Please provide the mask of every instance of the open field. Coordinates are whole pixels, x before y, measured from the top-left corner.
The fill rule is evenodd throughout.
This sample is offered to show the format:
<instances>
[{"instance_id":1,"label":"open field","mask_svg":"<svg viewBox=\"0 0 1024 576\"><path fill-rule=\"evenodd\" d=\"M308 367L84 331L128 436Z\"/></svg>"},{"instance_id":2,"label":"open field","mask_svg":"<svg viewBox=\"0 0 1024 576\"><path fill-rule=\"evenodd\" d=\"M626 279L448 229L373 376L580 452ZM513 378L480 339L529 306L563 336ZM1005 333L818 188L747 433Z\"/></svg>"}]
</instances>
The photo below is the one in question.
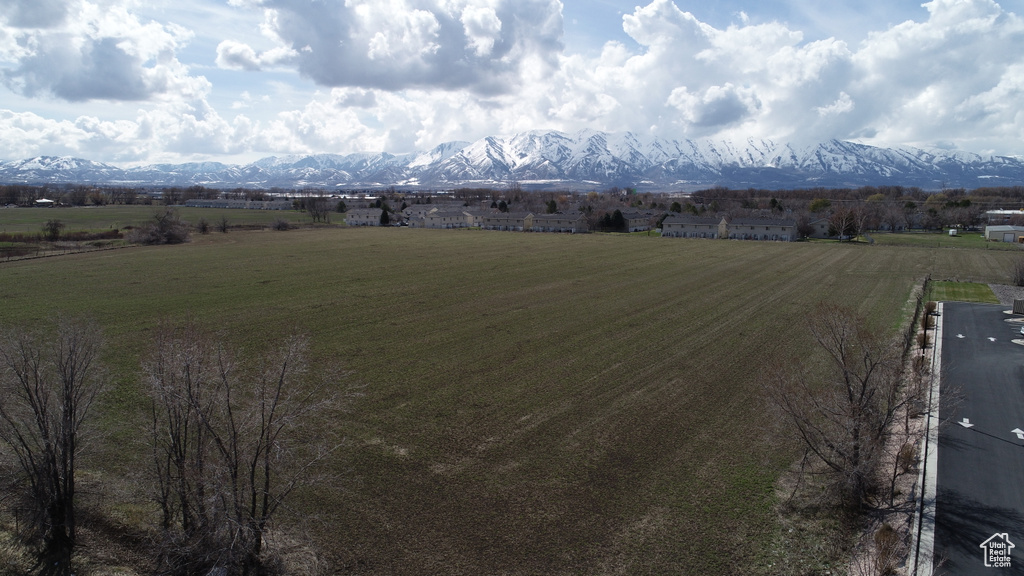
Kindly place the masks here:
<instances>
[{"instance_id":1,"label":"open field","mask_svg":"<svg viewBox=\"0 0 1024 576\"><path fill-rule=\"evenodd\" d=\"M136 373L152 330L161 319L190 317L204 325L225 330L239 344L256 343L297 326L311 334L317 358L340 361L353 374L338 386L366 385L349 412L322 423L350 439L331 463L339 486L312 487L297 495L287 526L305 528L340 574L779 574L805 569L791 564L804 550L781 550L774 483L798 454L778 430L759 393L760 380L772 363L808 353L804 311L821 299L841 302L892 328L905 313L912 286L926 276L1006 283L1013 252L811 243L794 244L670 239L624 235L562 235L374 228L212 233L184 246L127 249L0 264L0 318L4 324L37 321L58 310L92 315L106 330L113 381L98 412L105 442L89 455L90 477L121 500L103 505L125 521L142 518L146 493L137 486L149 462L145 444L146 403Z\"/></svg>"},{"instance_id":2,"label":"open field","mask_svg":"<svg viewBox=\"0 0 1024 576\"><path fill-rule=\"evenodd\" d=\"M0 208L0 232L22 232L37 233L48 219L57 219L65 223L67 232L81 230L98 231L114 229L123 229L128 226L137 226L144 223L166 207L160 206L118 205L116 206L58 208ZM307 223L312 220L307 213L295 211L276 211L175 207L184 221L195 223L204 217L212 226L221 220L222 216L227 218L231 226L259 225L268 226L277 218L283 218L294 223ZM343 222L342 214L332 214L332 222Z\"/></svg>"}]
</instances>

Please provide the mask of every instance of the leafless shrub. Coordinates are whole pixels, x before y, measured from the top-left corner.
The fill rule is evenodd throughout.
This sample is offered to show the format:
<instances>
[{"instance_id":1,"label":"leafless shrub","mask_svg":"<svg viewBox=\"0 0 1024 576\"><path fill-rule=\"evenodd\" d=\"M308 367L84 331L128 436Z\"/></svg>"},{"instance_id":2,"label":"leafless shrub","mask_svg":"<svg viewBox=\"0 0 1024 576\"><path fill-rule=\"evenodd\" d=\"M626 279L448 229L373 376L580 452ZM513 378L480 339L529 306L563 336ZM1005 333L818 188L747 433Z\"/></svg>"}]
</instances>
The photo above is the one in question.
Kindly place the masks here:
<instances>
[{"instance_id":1,"label":"leafless shrub","mask_svg":"<svg viewBox=\"0 0 1024 576\"><path fill-rule=\"evenodd\" d=\"M918 449L916 445L908 442L901 447L897 458L897 464L900 472L904 474L912 472L916 469L918 461Z\"/></svg>"},{"instance_id":2,"label":"leafless shrub","mask_svg":"<svg viewBox=\"0 0 1024 576\"><path fill-rule=\"evenodd\" d=\"M189 225L181 220L177 212L169 208L154 215L151 221L145 225L131 230L126 237L130 242L149 245L172 244L187 242L189 238Z\"/></svg>"},{"instance_id":3,"label":"leafless shrub","mask_svg":"<svg viewBox=\"0 0 1024 576\"><path fill-rule=\"evenodd\" d=\"M229 222L226 216L222 215L220 219L217 223L217 230L222 233L227 233L229 230Z\"/></svg>"},{"instance_id":4,"label":"leafless shrub","mask_svg":"<svg viewBox=\"0 0 1024 576\"><path fill-rule=\"evenodd\" d=\"M273 230L281 231L285 231L290 229L291 227L290 223L286 220L282 218L278 218L273 221L272 226Z\"/></svg>"},{"instance_id":5,"label":"leafless shrub","mask_svg":"<svg viewBox=\"0 0 1024 576\"><path fill-rule=\"evenodd\" d=\"M59 239L62 231L65 227L64 223L57 219L50 219L43 225L43 237L49 241L55 241Z\"/></svg>"},{"instance_id":6,"label":"leafless shrub","mask_svg":"<svg viewBox=\"0 0 1024 576\"><path fill-rule=\"evenodd\" d=\"M890 576L898 573L897 569L905 554L906 545L898 532L889 523L885 523L869 538L864 538L858 545L849 571L852 576Z\"/></svg>"},{"instance_id":7,"label":"leafless shrub","mask_svg":"<svg viewBox=\"0 0 1024 576\"><path fill-rule=\"evenodd\" d=\"M875 560L875 565L877 573L881 575L889 575L895 573L896 568L901 546L901 540L898 533L894 530L892 526L886 523L876 532L873 539L875 544L876 553Z\"/></svg>"}]
</instances>

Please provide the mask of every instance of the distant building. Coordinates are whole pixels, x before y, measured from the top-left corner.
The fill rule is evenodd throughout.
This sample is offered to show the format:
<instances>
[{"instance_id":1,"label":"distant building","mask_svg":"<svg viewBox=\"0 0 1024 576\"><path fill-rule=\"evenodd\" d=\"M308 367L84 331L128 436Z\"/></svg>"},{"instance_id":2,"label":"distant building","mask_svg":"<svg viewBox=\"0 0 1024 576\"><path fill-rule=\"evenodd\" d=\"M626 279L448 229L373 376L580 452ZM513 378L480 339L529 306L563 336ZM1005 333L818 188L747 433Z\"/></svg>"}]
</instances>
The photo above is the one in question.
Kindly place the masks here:
<instances>
[{"instance_id":1,"label":"distant building","mask_svg":"<svg viewBox=\"0 0 1024 576\"><path fill-rule=\"evenodd\" d=\"M241 200L213 199L215 200L192 199L185 202L185 207L212 208L241 209L262 210L290 210L294 207L292 201L288 200L257 201Z\"/></svg>"},{"instance_id":2,"label":"distant building","mask_svg":"<svg viewBox=\"0 0 1024 576\"><path fill-rule=\"evenodd\" d=\"M660 217L661 213L650 211L629 210L621 212L627 224L627 228L629 232L638 232L650 230L652 227L651 223L656 217Z\"/></svg>"},{"instance_id":3,"label":"distant building","mask_svg":"<svg viewBox=\"0 0 1024 576\"><path fill-rule=\"evenodd\" d=\"M679 215L677 216L669 216L662 222L662 237L687 238L700 238L711 239L718 238L721 219Z\"/></svg>"},{"instance_id":4,"label":"distant building","mask_svg":"<svg viewBox=\"0 0 1024 576\"><path fill-rule=\"evenodd\" d=\"M1024 221L1024 210L992 210L984 212L984 215L987 223L991 225L1009 224L1014 220Z\"/></svg>"},{"instance_id":5,"label":"distant building","mask_svg":"<svg viewBox=\"0 0 1024 576\"><path fill-rule=\"evenodd\" d=\"M783 219L779 220L756 218L737 218L727 222L728 238L733 239L771 241L796 241L798 237L795 220Z\"/></svg>"},{"instance_id":6,"label":"distant building","mask_svg":"<svg viewBox=\"0 0 1024 576\"><path fill-rule=\"evenodd\" d=\"M362 209L350 209L345 214L345 221L348 226L381 226L380 222L383 211L381 208L364 208Z\"/></svg>"},{"instance_id":7,"label":"distant building","mask_svg":"<svg viewBox=\"0 0 1024 576\"><path fill-rule=\"evenodd\" d=\"M530 224L529 230L536 232L541 232L584 233L589 231L589 227L585 216L581 213L573 214L553 214L533 215Z\"/></svg>"},{"instance_id":8,"label":"distant building","mask_svg":"<svg viewBox=\"0 0 1024 576\"><path fill-rule=\"evenodd\" d=\"M730 239L768 241L796 241L798 237L795 220L786 219L740 218L730 220L724 219L680 215L667 217L662 224L662 236L683 238Z\"/></svg>"},{"instance_id":9,"label":"distant building","mask_svg":"<svg viewBox=\"0 0 1024 576\"><path fill-rule=\"evenodd\" d=\"M505 213L499 212L483 216L481 223L481 228L488 230L517 231L523 231L527 229L532 221L533 214L528 212L510 213Z\"/></svg>"},{"instance_id":10,"label":"distant building","mask_svg":"<svg viewBox=\"0 0 1024 576\"><path fill-rule=\"evenodd\" d=\"M414 204L404 209L403 213L410 227L423 227L423 220L426 214L437 211L439 208L430 204Z\"/></svg>"},{"instance_id":11,"label":"distant building","mask_svg":"<svg viewBox=\"0 0 1024 576\"><path fill-rule=\"evenodd\" d=\"M810 238L825 239L832 237L831 233L831 225L829 219L825 218L820 218L810 222L811 231Z\"/></svg>"},{"instance_id":12,"label":"distant building","mask_svg":"<svg viewBox=\"0 0 1024 576\"><path fill-rule=\"evenodd\" d=\"M436 209L423 215L422 218L423 227L428 228L443 229L466 228L473 226L473 217L466 209Z\"/></svg>"},{"instance_id":13,"label":"distant building","mask_svg":"<svg viewBox=\"0 0 1024 576\"><path fill-rule=\"evenodd\" d=\"M1024 226L1006 225L991 225L985 227L984 237L988 241L1019 243L1024 242Z\"/></svg>"}]
</instances>

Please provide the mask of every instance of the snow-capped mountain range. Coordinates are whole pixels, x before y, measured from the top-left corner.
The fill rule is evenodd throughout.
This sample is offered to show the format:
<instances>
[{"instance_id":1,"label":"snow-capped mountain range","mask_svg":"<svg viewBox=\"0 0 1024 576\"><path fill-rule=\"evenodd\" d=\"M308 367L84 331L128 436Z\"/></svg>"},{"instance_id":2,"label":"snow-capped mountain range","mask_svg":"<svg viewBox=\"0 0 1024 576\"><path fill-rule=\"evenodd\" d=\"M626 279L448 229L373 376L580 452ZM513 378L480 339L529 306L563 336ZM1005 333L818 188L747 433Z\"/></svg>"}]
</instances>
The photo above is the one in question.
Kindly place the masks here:
<instances>
[{"instance_id":1,"label":"snow-capped mountain range","mask_svg":"<svg viewBox=\"0 0 1024 576\"><path fill-rule=\"evenodd\" d=\"M663 191L692 190L711 186L772 188L853 187L868 185L905 185L925 188L1024 185L1024 159L909 147L883 148L836 140L809 146L796 146L759 138L740 142L724 140L675 140L586 130L573 134L551 131L531 131L507 137L489 137L473 142L450 142L422 152L395 155L390 153L324 154L265 158L244 166L213 162L151 165L125 169L77 158L48 156L0 163L0 183L85 183L137 186L171 186L319 188L350 189L396 188L447 189L462 187L505 187L515 182L526 188L598 190L613 186L633 186L642 190Z\"/></svg>"}]
</instances>

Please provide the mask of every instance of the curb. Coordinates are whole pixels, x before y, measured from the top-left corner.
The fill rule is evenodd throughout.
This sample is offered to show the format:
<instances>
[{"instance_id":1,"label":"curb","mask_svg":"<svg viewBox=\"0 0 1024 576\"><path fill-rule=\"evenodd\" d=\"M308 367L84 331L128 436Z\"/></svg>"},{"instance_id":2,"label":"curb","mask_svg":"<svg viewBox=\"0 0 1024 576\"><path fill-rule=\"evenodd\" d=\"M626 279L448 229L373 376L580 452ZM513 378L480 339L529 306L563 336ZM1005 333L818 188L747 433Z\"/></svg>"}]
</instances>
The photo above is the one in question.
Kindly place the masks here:
<instances>
[{"instance_id":1,"label":"curb","mask_svg":"<svg viewBox=\"0 0 1024 576\"><path fill-rule=\"evenodd\" d=\"M932 359L932 382L929 395L929 411L927 419L927 429L922 457L922 464L918 482L921 492L914 521L913 568L909 573L915 576L932 576L933 571L935 516L935 501L937 477L937 463L941 359L943 303L938 303Z\"/></svg>"}]
</instances>

